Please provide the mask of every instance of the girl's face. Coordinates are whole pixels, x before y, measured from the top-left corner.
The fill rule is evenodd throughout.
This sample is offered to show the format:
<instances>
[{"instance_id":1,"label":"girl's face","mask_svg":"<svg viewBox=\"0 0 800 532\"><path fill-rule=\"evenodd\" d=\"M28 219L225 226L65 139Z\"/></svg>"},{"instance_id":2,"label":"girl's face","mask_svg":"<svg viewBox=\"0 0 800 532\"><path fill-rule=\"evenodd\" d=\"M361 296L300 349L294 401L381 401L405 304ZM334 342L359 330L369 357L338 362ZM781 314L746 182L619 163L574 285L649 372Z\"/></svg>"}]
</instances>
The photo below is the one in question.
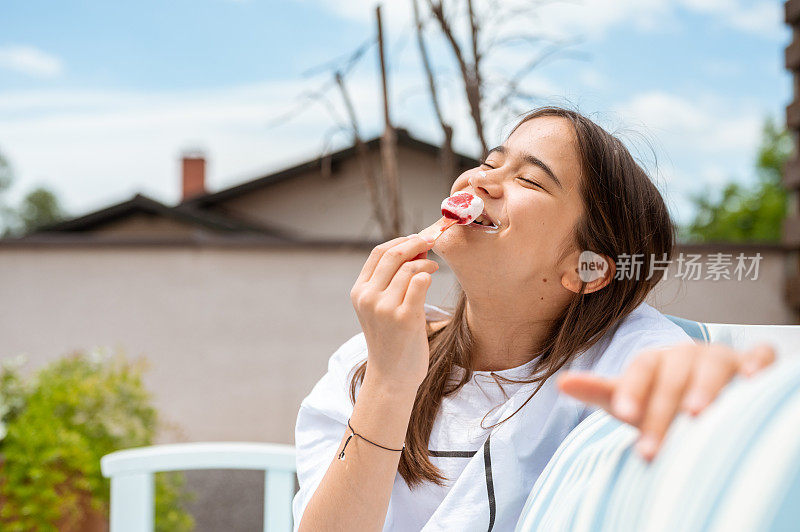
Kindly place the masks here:
<instances>
[{"instance_id":1,"label":"girl's face","mask_svg":"<svg viewBox=\"0 0 800 532\"><path fill-rule=\"evenodd\" d=\"M542 289L562 289L562 277L573 273L578 264L579 250L574 249L573 231L583 210L579 184L581 175L577 141L571 123L564 118L545 116L523 122L500 147L491 150L483 164L460 175L452 185L451 192L467 191L481 198L485 204L485 214L500 227L495 233L474 225L457 225L447 230L436 242L432 250L448 263L469 296L508 294L521 295L529 290L540 294ZM562 262L557 261L566 248L570 251Z\"/></svg>"}]
</instances>

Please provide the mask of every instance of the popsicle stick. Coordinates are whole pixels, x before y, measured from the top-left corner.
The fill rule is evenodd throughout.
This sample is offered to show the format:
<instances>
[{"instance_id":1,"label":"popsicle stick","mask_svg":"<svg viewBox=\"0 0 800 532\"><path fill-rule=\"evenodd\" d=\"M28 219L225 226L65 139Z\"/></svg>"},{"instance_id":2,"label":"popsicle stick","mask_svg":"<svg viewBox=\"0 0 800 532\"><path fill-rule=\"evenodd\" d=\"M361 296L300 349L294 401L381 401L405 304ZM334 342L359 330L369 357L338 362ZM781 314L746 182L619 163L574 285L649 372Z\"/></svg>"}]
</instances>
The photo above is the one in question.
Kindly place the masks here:
<instances>
[{"instance_id":1,"label":"popsicle stick","mask_svg":"<svg viewBox=\"0 0 800 532\"><path fill-rule=\"evenodd\" d=\"M457 220L445 217L442 217L430 226L420 231L418 234L424 238L433 238L434 243L445 230L454 225L457 224Z\"/></svg>"}]
</instances>

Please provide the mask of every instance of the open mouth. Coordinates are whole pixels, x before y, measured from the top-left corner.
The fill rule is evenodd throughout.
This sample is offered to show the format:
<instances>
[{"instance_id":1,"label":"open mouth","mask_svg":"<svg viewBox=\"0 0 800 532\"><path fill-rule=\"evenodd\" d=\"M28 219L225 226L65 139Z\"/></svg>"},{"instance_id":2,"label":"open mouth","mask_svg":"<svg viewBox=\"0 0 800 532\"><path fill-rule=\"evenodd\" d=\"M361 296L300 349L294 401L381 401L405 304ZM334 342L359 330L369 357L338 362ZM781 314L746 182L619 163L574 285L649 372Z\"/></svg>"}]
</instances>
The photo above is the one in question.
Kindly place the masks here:
<instances>
[{"instance_id":1,"label":"open mouth","mask_svg":"<svg viewBox=\"0 0 800 532\"><path fill-rule=\"evenodd\" d=\"M493 229L496 229L500 226L495 222L487 215L485 211L469 225L476 225Z\"/></svg>"}]
</instances>

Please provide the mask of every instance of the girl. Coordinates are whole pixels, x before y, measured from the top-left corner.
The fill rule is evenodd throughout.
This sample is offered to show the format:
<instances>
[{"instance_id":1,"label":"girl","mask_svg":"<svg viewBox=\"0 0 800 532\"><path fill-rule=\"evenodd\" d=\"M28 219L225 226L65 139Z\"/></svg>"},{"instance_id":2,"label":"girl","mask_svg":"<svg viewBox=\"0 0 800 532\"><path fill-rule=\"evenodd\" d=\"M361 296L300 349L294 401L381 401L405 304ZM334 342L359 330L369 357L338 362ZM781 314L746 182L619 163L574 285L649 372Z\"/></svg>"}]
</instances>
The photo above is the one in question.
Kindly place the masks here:
<instances>
[{"instance_id":1,"label":"girl","mask_svg":"<svg viewBox=\"0 0 800 532\"><path fill-rule=\"evenodd\" d=\"M622 143L580 113L548 106L525 116L502 145L490 151L482 166L465 172L454 181L451 192L470 191L486 203L481 225L453 226L433 244L416 235L391 240L373 249L350 293L363 332L344 343L330 358L328 371L301 405L296 428L297 465L300 488L293 505L295 528L312 531L329 530L512 530L532 485L562 440L591 410L557 389L599 406L642 431L637 447L643 457L651 460L677 411L700 412L738 370L752 372L771 362L772 352L763 348L744 355L716 346L699 347L679 328L643 300L663 275L657 264L670 260L675 232L662 196ZM424 257L430 248L451 266L462 290L453 314L425 304L426 293L438 264ZM587 278L579 267L587 251L601 274ZM623 261L641 266L621 273Z\"/></svg>"}]
</instances>

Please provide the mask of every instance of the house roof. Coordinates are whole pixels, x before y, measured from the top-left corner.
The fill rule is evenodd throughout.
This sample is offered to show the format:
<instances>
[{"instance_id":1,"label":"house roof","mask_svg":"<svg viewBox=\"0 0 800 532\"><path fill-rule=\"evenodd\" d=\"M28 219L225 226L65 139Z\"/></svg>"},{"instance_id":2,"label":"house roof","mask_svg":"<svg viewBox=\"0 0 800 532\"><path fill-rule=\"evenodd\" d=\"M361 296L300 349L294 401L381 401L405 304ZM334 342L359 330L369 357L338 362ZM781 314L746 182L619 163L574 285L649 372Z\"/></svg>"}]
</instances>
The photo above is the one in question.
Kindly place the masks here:
<instances>
[{"instance_id":1,"label":"house roof","mask_svg":"<svg viewBox=\"0 0 800 532\"><path fill-rule=\"evenodd\" d=\"M333 165L356 155L356 145L343 149L308 161L219 191L189 198L181 203L182 205L202 207L211 205L291 178L312 170L321 169L324 161ZM440 147L413 137L406 129L398 128L396 134L398 144L415 150L437 156L440 152ZM479 161L471 157L457 153L455 154L457 165L472 167L479 165ZM380 137L376 137L364 142L369 150L379 149Z\"/></svg>"},{"instance_id":2,"label":"house roof","mask_svg":"<svg viewBox=\"0 0 800 532\"><path fill-rule=\"evenodd\" d=\"M181 205L171 207L141 194L137 194L131 199L85 215L40 228L33 234L50 233L71 233L88 231L116 220L140 213L158 215L180 222L203 227L221 232L251 233L274 236L278 238L292 239L291 235L286 234L276 229L194 208Z\"/></svg>"},{"instance_id":3,"label":"house roof","mask_svg":"<svg viewBox=\"0 0 800 532\"><path fill-rule=\"evenodd\" d=\"M137 194L129 200L74 218L43 227L23 238L28 238L35 235L59 233L72 233L90 231L103 225L139 213L145 213L163 216L174 220L207 228L218 232L262 235L288 242L300 240L296 236L279 229L260 223L239 219L231 215L214 212L206 208L220 202L300 175L311 170L322 169L322 164L335 164L356 155L356 147L352 146L308 161L222 190L192 197L174 206L169 206L141 194ZM396 129L397 144L422 152L438 156L440 147L413 137L404 129ZM476 166L479 162L473 158L460 154L455 154L457 164L464 166ZM369 149L379 149L380 137L376 137L364 142Z\"/></svg>"}]
</instances>

